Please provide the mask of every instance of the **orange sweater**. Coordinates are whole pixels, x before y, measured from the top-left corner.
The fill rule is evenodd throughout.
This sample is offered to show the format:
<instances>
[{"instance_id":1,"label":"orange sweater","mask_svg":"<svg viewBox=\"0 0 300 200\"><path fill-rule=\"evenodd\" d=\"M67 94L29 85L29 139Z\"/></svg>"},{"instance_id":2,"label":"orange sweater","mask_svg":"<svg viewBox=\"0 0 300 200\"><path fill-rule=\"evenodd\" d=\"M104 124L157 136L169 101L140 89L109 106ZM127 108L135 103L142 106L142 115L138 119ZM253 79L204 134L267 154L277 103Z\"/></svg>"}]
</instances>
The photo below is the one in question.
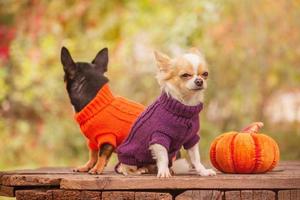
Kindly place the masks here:
<instances>
[{"instance_id":1,"label":"orange sweater","mask_svg":"<svg viewBox=\"0 0 300 200\"><path fill-rule=\"evenodd\" d=\"M131 127L134 122L144 109L144 106L140 104L126 99L121 97L115 97L112 93L107 83L99 91L94 99L79 112L75 114L75 119L79 124L82 131L88 140L88 144L90 149L94 150L98 150L101 145L105 143L109 143L115 147L119 146L128 135Z\"/></svg>"}]
</instances>

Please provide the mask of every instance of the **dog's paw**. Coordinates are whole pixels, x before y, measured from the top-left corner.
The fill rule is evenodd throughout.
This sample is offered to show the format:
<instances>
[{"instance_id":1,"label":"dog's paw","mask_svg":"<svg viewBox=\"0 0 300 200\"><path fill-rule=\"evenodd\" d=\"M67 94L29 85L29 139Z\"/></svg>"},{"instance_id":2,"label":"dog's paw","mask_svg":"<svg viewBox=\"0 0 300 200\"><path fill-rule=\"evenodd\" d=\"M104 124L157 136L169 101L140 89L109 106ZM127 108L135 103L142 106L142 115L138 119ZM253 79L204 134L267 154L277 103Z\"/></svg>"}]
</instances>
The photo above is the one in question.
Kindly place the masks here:
<instances>
[{"instance_id":1,"label":"dog's paw","mask_svg":"<svg viewBox=\"0 0 300 200\"><path fill-rule=\"evenodd\" d=\"M120 173L121 173L126 176L129 175L138 175L142 173L138 172L138 170L137 166L129 165L128 165L121 163L118 169L116 170Z\"/></svg>"},{"instance_id":2,"label":"dog's paw","mask_svg":"<svg viewBox=\"0 0 300 200\"><path fill-rule=\"evenodd\" d=\"M158 169L158 172L157 177L160 178L170 178L171 176L171 175L170 171L168 167L164 168L162 168Z\"/></svg>"},{"instance_id":3,"label":"dog's paw","mask_svg":"<svg viewBox=\"0 0 300 200\"><path fill-rule=\"evenodd\" d=\"M104 164L97 164L91 169L90 169L88 173L91 174L102 174L103 171L105 166Z\"/></svg>"},{"instance_id":4,"label":"dog's paw","mask_svg":"<svg viewBox=\"0 0 300 200\"><path fill-rule=\"evenodd\" d=\"M93 175L98 174L102 174L103 170L104 169L99 168L99 169L95 167L91 169L87 172L90 174L95 174Z\"/></svg>"},{"instance_id":5,"label":"dog's paw","mask_svg":"<svg viewBox=\"0 0 300 200\"><path fill-rule=\"evenodd\" d=\"M129 175L128 174L128 171L126 169L123 165L122 163L118 166L117 171L117 172L124 175L125 176Z\"/></svg>"},{"instance_id":6,"label":"dog's paw","mask_svg":"<svg viewBox=\"0 0 300 200\"><path fill-rule=\"evenodd\" d=\"M202 176L215 176L216 174L216 172L212 169L205 169L198 172L198 174Z\"/></svg>"},{"instance_id":7,"label":"dog's paw","mask_svg":"<svg viewBox=\"0 0 300 200\"><path fill-rule=\"evenodd\" d=\"M148 168L144 167L140 167L142 168L138 168L136 172L136 174L140 175L143 174L149 173L149 172Z\"/></svg>"}]
</instances>

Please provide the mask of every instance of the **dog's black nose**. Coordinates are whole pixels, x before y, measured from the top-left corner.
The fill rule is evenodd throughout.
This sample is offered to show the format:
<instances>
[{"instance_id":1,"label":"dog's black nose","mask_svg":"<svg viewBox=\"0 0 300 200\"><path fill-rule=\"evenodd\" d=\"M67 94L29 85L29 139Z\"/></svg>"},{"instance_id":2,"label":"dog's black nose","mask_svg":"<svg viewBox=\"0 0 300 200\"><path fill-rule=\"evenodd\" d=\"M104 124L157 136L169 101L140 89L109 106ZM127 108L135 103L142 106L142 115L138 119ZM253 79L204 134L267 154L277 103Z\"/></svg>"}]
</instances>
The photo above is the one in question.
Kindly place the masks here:
<instances>
[{"instance_id":1,"label":"dog's black nose","mask_svg":"<svg viewBox=\"0 0 300 200\"><path fill-rule=\"evenodd\" d=\"M201 87L203 84L203 80L199 79L197 79L193 82L199 87Z\"/></svg>"}]
</instances>

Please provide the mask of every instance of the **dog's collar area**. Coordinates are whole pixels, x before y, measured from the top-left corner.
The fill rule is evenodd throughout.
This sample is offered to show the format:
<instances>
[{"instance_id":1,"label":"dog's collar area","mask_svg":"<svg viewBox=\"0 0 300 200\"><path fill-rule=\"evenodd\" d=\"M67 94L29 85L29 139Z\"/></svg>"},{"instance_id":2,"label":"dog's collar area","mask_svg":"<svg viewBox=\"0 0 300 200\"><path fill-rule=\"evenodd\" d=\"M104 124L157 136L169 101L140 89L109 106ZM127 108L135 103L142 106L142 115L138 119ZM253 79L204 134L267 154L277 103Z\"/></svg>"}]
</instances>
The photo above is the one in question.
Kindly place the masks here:
<instances>
[{"instance_id":1,"label":"dog's collar area","mask_svg":"<svg viewBox=\"0 0 300 200\"><path fill-rule=\"evenodd\" d=\"M85 122L95 115L112 102L115 98L110 89L108 85L109 84L105 84L99 91L93 100L86 105L81 111L75 114L75 120L80 124L84 123Z\"/></svg>"},{"instance_id":2,"label":"dog's collar area","mask_svg":"<svg viewBox=\"0 0 300 200\"><path fill-rule=\"evenodd\" d=\"M190 118L197 114L201 111L203 107L203 103L199 103L198 105L194 106L188 106L183 104L177 100L167 95L164 91L159 98L159 101L162 105L167 111L179 116L186 118Z\"/></svg>"}]
</instances>

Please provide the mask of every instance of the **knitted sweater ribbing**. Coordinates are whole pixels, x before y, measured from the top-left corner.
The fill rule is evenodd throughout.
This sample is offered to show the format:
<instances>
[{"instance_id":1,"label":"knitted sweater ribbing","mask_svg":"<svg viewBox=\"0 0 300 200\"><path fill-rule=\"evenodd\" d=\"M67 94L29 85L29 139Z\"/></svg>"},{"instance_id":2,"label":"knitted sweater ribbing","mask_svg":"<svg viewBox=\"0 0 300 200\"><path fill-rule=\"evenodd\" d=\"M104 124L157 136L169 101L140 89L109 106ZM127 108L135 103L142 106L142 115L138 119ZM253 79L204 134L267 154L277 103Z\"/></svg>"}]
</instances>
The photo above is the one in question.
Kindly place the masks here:
<instances>
[{"instance_id":1,"label":"knitted sweater ribbing","mask_svg":"<svg viewBox=\"0 0 300 200\"><path fill-rule=\"evenodd\" d=\"M134 122L144 109L144 106L138 103L129 100L122 97L115 97L112 93L107 83L99 91L93 100L87 105L79 112L75 114L75 119L78 123L83 133L88 140L88 144L90 149L94 150L98 150L101 145L105 143L111 144L115 147L119 146L127 136L129 132L131 127Z\"/></svg>"},{"instance_id":2,"label":"knitted sweater ribbing","mask_svg":"<svg viewBox=\"0 0 300 200\"><path fill-rule=\"evenodd\" d=\"M185 149L189 149L199 141L199 137L197 133L199 129L199 113L202 109L202 103L196 106L187 106L183 104L164 93L162 93L160 97L142 113L133 126L127 139L117 149L119 161L124 164L141 166L147 164L154 164L155 162L152 157L149 148L150 144L162 144L168 151L169 161L174 157L177 152L183 145ZM171 165L171 162L168 164Z\"/></svg>"}]
</instances>

